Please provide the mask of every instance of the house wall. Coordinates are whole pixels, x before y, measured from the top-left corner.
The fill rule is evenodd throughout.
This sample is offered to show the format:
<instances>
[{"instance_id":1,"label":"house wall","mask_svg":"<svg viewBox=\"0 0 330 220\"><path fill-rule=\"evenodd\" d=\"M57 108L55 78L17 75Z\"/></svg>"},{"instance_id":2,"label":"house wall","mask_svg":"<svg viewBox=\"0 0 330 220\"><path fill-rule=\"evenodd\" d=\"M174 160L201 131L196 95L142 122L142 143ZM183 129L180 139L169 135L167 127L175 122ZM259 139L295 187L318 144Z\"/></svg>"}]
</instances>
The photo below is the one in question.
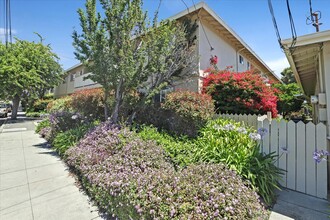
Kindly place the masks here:
<instances>
[{"instance_id":1,"label":"house wall","mask_svg":"<svg viewBox=\"0 0 330 220\"><path fill-rule=\"evenodd\" d=\"M210 67L210 61L211 55L216 55L218 58L218 63L217 65L220 70L224 69L228 66L233 66L233 70L239 72L248 70L247 62L250 62L241 54L244 60L244 64L239 64L239 50L233 47L228 41L228 40L223 37L213 29L211 27L207 22L203 21L204 31L205 29L206 35L204 32L201 25L199 25L199 39L198 37L199 44L200 66L200 70L204 70ZM214 49L215 50L211 51L210 46L208 40ZM251 66L251 61L250 64Z\"/></svg>"},{"instance_id":2,"label":"house wall","mask_svg":"<svg viewBox=\"0 0 330 220\"><path fill-rule=\"evenodd\" d=\"M83 79L92 73L85 73L87 74L80 75L75 77L74 82L74 90L76 91L86 89L96 88L101 87L101 85L97 83L96 83L90 79Z\"/></svg>"},{"instance_id":3,"label":"house wall","mask_svg":"<svg viewBox=\"0 0 330 220\"><path fill-rule=\"evenodd\" d=\"M70 81L70 75L66 76L61 84L54 88L54 97L57 98L68 95L69 94L73 93L74 87L74 82L72 81Z\"/></svg>"},{"instance_id":4,"label":"house wall","mask_svg":"<svg viewBox=\"0 0 330 220\"><path fill-rule=\"evenodd\" d=\"M91 73L87 73L87 69L81 65L80 65L75 68L68 71L66 76L63 82L54 89L54 97L57 98L74 93L76 91L84 89L98 88L100 85L96 83L89 79L84 80L84 77Z\"/></svg>"}]
</instances>

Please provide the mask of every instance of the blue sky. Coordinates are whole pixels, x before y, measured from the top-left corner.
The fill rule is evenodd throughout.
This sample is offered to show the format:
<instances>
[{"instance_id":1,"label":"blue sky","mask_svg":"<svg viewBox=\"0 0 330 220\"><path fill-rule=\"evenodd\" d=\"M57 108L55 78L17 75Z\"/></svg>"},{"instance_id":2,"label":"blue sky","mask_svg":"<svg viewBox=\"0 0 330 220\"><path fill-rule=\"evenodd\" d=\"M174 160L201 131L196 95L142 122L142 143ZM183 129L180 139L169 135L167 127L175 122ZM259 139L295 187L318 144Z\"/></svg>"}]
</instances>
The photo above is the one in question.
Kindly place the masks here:
<instances>
[{"instance_id":1,"label":"blue sky","mask_svg":"<svg viewBox=\"0 0 330 220\"><path fill-rule=\"evenodd\" d=\"M78 8L84 7L85 0L11 0L12 28L15 37L25 40L39 40L33 32L37 32L45 38L45 43L50 44L54 51L62 58L60 62L65 70L66 69L78 63L74 56L71 35L74 29L79 29L79 19L76 12ZM274 71L278 73L288 65L284 54L279 47L268 7L268 0L205 0L205 1ZM298 36L315 32L315 28L310 25L306 25L306 18L309 14L309 0L290 0L291 9L296 27L296 31ZM272 0L275 14L282 39L291 38L291 32L285 0ZM324 24L320 27L321 31L330 29L330 4L329 0L312 0L313 11L320 10L322 14L321 22ZM160 10L160 18L167 18L187 8L181 0L163 0ZM159 0L144 0L144 7L149 13L151 17L158 4ZM3 39L3 31L4 25L3 16L0 16L0 38ZM3 11L3 0L0 0L0 14L2 15ZM192 6L192 0L184 0L188 7ZM194 0L196 4L200 0Z\"/></svg>"}]
</instances>

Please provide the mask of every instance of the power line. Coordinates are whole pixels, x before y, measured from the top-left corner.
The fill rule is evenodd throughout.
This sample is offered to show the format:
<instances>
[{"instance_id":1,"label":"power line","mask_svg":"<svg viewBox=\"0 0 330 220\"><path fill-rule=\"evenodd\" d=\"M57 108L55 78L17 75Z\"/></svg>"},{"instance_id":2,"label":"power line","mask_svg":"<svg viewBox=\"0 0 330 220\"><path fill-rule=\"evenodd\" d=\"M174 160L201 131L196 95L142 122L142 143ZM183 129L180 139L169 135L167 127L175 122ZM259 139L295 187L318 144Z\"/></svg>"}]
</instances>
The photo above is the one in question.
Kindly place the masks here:
<instances>
[{"instance_id":1,"label":"power line","mask_svg":"<svg viewBox=\"0 0 330 220\"><path fill-rule=\"evenodd\" d=\"M8 45L9 40L12 44L12 39L11 22L11 15L10 0L4 0L4 27L5 43L7 47Z\"/></svg>"},{"instance_id":2,"label":"power line","mask_svg":"<svg viewBox=\"0 0 330 220\"><path fill-rule=\"evenodd\" d=\"M282 49L284 48L282 44L280 35L276 20L274 13L274 12L271 0L268 0L268 4L269 8L271 14L274 27L278 41L279 44Z\"/></svg>"},{"instance_id":3,"label":"power line","mask_svg":"<svg viewBox=\"0 0 330 220\"><path fill-rule=\"evenodd\" d=\"M197 12L197 17L201 24L202 29L209 45L210 47L210 51L213 51L214 49L211 44L207 34L205 30L204 26L201 19L200 18L198 13ZM195 4L194 0L191 0L193 4L196 11L197 11L197 8Z\"/></svg>"},{"instance_id":4,"label":"power line","mask_svg":"<svg viewBox=\"0 0 330 220\"><path fill-rule=\"evenodd\" d=\"M287 8L289 17L290 25L291 30L292 38L293 39L291 44L291 48L295 45L297 37L296 31L293 18L290 7L289 0L286 0Z\"/></svg>"},{"instance_id":5,"label":"power line","mask_svg":"<svg viewBox=\"0 0 330 220\"><path fill-rule=\"evenodd\" d=\"M312 22L313 24L314 22L313 14L312 5L312 1L310 0L309 1L310 14L310 18Z\"/></svg>"},{"instance_id":6,"label":"power line","mask_svg":"<svg viewBox=\"0 0 330 220\"><path fill-rule=\"evenodd\" d=\"M190 12L189 11L189 7L188 6L184 0L181 0L181 1L186 7L189 14Z\"/></svg>"}]
</instances>

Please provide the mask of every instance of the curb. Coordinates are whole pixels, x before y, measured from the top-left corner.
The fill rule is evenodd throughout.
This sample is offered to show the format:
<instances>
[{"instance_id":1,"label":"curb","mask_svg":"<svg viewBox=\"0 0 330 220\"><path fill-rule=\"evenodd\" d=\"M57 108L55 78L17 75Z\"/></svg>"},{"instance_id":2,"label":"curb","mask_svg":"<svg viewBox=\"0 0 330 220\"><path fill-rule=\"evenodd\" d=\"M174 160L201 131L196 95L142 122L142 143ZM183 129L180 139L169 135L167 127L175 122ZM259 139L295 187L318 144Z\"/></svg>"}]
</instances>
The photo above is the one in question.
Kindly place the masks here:
<instances>
[{"instance_id":1,"label":"curb","mask_svg":"<svg viewBox=\"0 0 330 220\"><path fill-rule=\"evenodd\" d=\"M0 132L1 134L7 121L7 117L4 121L4 122L0 127Z\"/></svg>"}]
</instances>

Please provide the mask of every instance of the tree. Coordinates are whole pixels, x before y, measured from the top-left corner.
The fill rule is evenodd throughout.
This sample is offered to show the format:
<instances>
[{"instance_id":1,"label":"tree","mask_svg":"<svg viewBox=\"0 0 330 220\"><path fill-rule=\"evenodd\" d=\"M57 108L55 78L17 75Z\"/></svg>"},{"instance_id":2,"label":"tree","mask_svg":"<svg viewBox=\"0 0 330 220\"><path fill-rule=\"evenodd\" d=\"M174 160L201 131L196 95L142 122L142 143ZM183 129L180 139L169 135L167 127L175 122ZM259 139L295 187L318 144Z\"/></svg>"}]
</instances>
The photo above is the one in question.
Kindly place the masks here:
<instances>
[{"instance_id":1,"label":"tree","mask_svg":"<svg viewBox=\"0 0 330 220\"><path fill-rule=\"evenodd\" d=\"M292 83L288 84L277 84L273 86L278 89L277 95L278 97L277 108L280 113L285 117L289 116L291 112L296 112L300 111L305 100L305 98L302 94L302 90L301 89L297 84L298 83Z\"/></svg>"},{"instance_id":2,"label":"tree","mask_svg":"<svg viewBox=\"0 0 330 220\"><path fill-rule=\"evenodd\" d=\"M87 10L78 9L82 29L82 33L78 34L76 30L73 34L74 46L76 49L76 57L88 67L92 73L89 78L103 86L105 96L103 100L107 101L111 92L115 92L115 100L111 118L114 123L118 122L118 114L125 95L132 91L138 91L143 92L141 101L149 98L160 89L168 84L172 76L192 63L192 50L185 50L187 46L184 30L189 26L182 27L171 21L164 21L157 24L157 12L151 27L147 25L147 15L142 9L142 0L100 0L104 13L103 18L100 13L96 11L96 0L87 0L85 5ZM105 118L108 118L108 109L106 106L105 111Z\"/></svg>"},{"instance_id":3,"label":"tree","mask_svg":"<svg viewBox=\"0 0 330 220\"><path fill-rule=\"evenodd\" d=\"M18 107L21 97L25 94L31 96L36 94L41 95L47 90L54 87L56 85L62 80L61 77L62 69L58 62L58 58L49 45L43 45L42 39L37 43L16 39L15 43L11 43L6 46L0 43L0 88L1 86L0 96L7 99L12 99L13 105L12 115L11 118L16 120Z\"/></svg>"},{"instance_id":4,"label":"tree","mask_svg":"<svg viewBox=\"0 0 330 220\"><path fill-rule=\"evenodd\" d=\"M285 84L296 83L296 78L295 80L294 74L290 67L285 68L281 73L281 77L282 75L281 79Z\"/></svg>"}]
</instances>

